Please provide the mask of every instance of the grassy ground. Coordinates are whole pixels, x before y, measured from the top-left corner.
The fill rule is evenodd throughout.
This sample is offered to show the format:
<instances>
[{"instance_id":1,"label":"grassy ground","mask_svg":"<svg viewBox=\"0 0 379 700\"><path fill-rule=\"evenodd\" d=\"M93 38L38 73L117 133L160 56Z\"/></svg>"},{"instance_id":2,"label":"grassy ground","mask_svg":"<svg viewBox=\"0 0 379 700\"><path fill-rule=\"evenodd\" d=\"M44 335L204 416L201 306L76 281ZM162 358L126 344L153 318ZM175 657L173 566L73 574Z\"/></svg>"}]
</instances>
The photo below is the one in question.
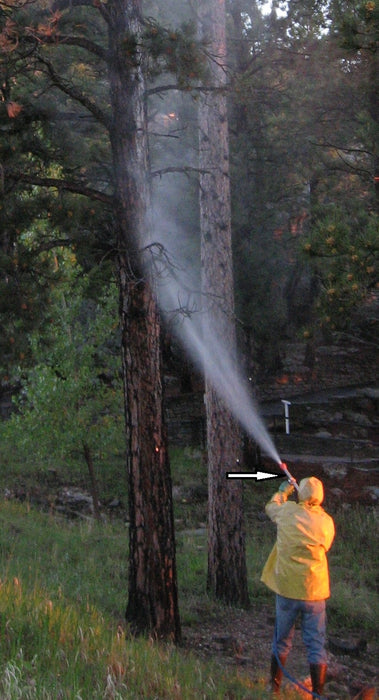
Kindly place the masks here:
<instances>
[{"instance_id":1,"label":"grassy ground","mask_svg":"<svg viewBox=\"0 0 379 700\"><path fill-rule=\"evenodd\" d=\"M128 637L123 622L127 585L127 527L122 520L100 524L80 521L69 521L39 512L27 503L19 504L0 498L0 697L5 700L16 698L56 699L63 698L93 700L104 698L178 699L267 698L264 679L253 682L239 671L222 669L217 664L205 664L185 650ZM337 539L330 555L333 596L329 606L329 624L331 631L359 629L368 639L376 637L378 631L377 550L377 510L357 507L332 513L337 523ZM182 622L187 625L198 624L205 615L217 618L223 608L205 594L206 560L206 540L204 530L206 507L204 500L178 498L175 507L178 548L178 571ZM275 535L270 523L264 522L261 517L263 506L273 489L271 484L246 490L249 582L252 599L269 602L269 595L259 581L259 575ZM200 452L176 450L172 455L174 487L183 488L206 483L205 470ZM9 468L0 472L0 495L11 486L12 474ZM107 493L120 486L120 473L108 474L106 482ZM24 479L19 465L16 478L18 483Z\"/></svg>"},{"instance_id":2,"label":"grassy ground","mask_svg":"<svg viewBox=\"0 0 379 700\"><path fill-rule=\"evenodd\" d=\"M218 667L204 664L187 653L167 645L154 644L148 640L129 638L122 622L123 608L126 602L126 560L127 534L124 525L72 524L51 519L48 515L38 513L26 506L3 502L0 506L1 529L0 542L1 551L0 620L0 698L84 698L88 699L103 698L243 698L246 693L246 682L235 674L223 675ZM179 546L182 572L184 572L184 558L192 564L186 567L186 585L182 587L182 595L186 597L188 611L202 585L191 585L191 581L198 583L204 563L204 556L189 556L185 536ZM255 697L264 697L257 687Z\"/></svg>"}]
</instances>

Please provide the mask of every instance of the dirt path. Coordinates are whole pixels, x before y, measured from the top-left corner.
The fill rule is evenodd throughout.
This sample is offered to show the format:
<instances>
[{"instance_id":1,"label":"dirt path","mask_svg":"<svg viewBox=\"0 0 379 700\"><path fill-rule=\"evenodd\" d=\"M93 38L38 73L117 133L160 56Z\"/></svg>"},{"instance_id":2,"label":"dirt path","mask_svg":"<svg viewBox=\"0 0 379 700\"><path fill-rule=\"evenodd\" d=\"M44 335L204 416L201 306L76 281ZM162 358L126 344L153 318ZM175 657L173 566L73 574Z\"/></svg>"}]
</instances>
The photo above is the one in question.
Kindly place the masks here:
<instances>
[{"instance_id":1,"label":"dirt path","mask_svg":"<svg viewBox=\"0 0 379 700\"><path fill-rule=\"evenodd\" d=\"M228 609L216 619L202 619L201 625L183 629L184 646L205 660L217 661L222 667L237 667L255 683L259 683L261 688L268 677L274 621L274 599L272 609L266 604L261 605L255 604L247 611ZM328 677L325 689L326 697L337 700L366 698L361 689L379 688L379 643L372 643L359 655L337 655L328 650ZM308 677L309 670L300 632L297 628L291 654L288 661L287 670L296 679L302 682ZM294 686L288 682L282 685L292 690L287 692L288 697L312 697L309 693L294 694ZM369 694L367 689L366 694L367 699L375 697L373 693Z\"/></svg>"}]
</instances>

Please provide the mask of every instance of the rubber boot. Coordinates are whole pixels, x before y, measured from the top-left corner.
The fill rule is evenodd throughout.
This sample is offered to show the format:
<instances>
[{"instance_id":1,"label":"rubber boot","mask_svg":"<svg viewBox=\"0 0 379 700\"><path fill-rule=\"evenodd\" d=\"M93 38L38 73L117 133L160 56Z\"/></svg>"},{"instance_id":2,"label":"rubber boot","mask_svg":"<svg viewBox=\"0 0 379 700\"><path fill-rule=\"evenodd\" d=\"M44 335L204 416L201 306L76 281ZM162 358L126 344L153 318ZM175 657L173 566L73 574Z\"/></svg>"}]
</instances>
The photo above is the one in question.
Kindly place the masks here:
<instances>
[{"instance_id":1,"label":"rubber boot","mask_svg":"<svg viewBox=\"0 0 379 700\"><path fill-rule=\"evenodd\" d=\"M278 662L279 658L280 664L284 667L287 657L280 655L277 657L273 654L271 658L271 670L270 674L271 686L272 693L276 695L279 694L280 687L283 675L283 671Z\"/></svg>"},{"instance_id":2,"label":"rubber boot","mask_svg":"<svg viewBox=\"0 0 379 700\"><path fill-rule=\"evenodd\" d=\"M326 664L310 664L310 672L312 684L312 691L322 698L325 681L326 680L327 666Z\"/></svg>"}]
</instances>

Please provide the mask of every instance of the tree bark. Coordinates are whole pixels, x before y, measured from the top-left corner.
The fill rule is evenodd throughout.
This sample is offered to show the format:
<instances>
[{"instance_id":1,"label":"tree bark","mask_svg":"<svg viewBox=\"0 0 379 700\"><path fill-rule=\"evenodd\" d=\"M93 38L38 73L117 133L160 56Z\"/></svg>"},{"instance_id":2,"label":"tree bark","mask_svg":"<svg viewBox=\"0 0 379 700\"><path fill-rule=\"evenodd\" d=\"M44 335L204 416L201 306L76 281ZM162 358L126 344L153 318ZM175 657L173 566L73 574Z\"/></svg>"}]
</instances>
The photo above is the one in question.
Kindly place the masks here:
<instances>
[{"instance_id":1,"label":"tree bark","mask_svg":"<svg viewBox=\"0 0 379 700\"><path fill-rule=\"evenodd\" d=\"M111 5L105 6L109 20L110 72L112 113L111 140L114 166L116 198L115 217L117 232L120 291L120 315L121 319L129 491L130 543L129 560L129 593L126 617L134 632L147 632L156 637L179 641L180 633L176 572L175 545L170 470L163 410L163 394L161 376L160 318L149 270L141 263L141 251L149 225L150 193L148 179L148 150L143 59L140 41L142 31L141 0L113 0Z\"/></svg>"},{"instance_id":2,"label":"tree bark","mask_svg":"<svg viewBox=\"0 0 379 700\"><path fill-rule=\"evenodd\" d=\"M100 521L101 517L100 506L98 494L97 482L95 472L92 456L91 450L89 446L86 442L83 442L83 451L89 474L90 482L90 486L93 504L93 509L94 515L96 520Z\"/></svg>"},{"instance_id":3,"label":"tree bark","mask_svg":"<svg viewBox=\"0 0 379 700\"><path fill-rule=\"evenodd\" d=\"M373 164L374 196L374 203L373 207L376 214L379 214L379 49L377 48L369 54L370 91L369 94L369 111L371 119L372 144L373 152Z\"/></svg>"},{"instance_id":4,"label":"tree bark","mask_svg":"<svg viewBox=\"0 0 379 700\"><path fill-rule=\"evenodd\" d=\"M128 283L121 293L124 303L122 311L123 344L123 356L125 379L126 409L128 432L130 545L129 596L126 618L136 632L147 632L159 638L171 639L176 642L180 640L180 628L177 593L172 493L166 432L162 406L162 388L156 368L160 366L160 326L157 306L148 284L140 283L131 290Z\"/></svg>"},{"instance_id":5,"label":"tree bark","mask_svg":"<svg viewBox=\"0 0 379 700\"><path fill-rule=\"evenodd\" d=\"M234 314L229 167L228 125L225 89L226 73L225 4L223 0L199 0L199 19L201 36L208 41L209 59L209 85L216 89L204 91L199 107L200 193L202 288L205 321L204 332L211 333L236 360L236 341ZM243 513L242 483L227 479L226 474L241 457L242 443L240 430L227 407L217 395L217 386L212 385L206 372L205 381L205 395L207 426L209 506L208 517L209 540L208 545L208 569L207 582L208 590L218 598L232 604L247 605L248 596Z\"/></svg>"}]
</instances>

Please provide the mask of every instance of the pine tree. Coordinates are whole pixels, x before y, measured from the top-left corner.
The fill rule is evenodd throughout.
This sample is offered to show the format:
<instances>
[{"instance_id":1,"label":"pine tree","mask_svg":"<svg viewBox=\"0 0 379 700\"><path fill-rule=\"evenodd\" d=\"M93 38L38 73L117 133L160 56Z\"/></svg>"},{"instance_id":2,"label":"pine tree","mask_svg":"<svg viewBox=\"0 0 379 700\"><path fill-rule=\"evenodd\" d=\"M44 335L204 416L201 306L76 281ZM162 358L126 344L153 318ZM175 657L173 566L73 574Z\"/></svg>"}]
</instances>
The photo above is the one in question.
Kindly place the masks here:
<instances>
[{"instance_id":1,"label":"pine tree","mask_svg":"<svg viewBox=\"0 0 379 700\"><path fill-rule=\"evenodd\" d=\"M199 2L199 18L201 35L208 44L208 56L209 82L205 85L199 108L200 214L203 311L205 315L204 333L208 334L228 352L237 363L234 314L229 165L228 122L225 90L227 65L226 60L225 8L224 2ZM205 396L207 423L208 474L208 496L209 500L208 519L209 538L208 547L208 590L228 603L247 605L248 599L242 496L242 482L231 483L226 477L227 471L241 458L241 432L228 407L220 397L205 361Z\"/></svg>"},{"instance_id":2,"label":"pine tree","mask_svg":"<svg viewBox=\"0 0 379 700\"><path fill-rule=\"evenodd\" d=\"M140 254L149 226L149 161L146 112L146 86L147 54L144 42L146 29L139 0L118 0L90 5L84 0L59 0L50 8L37 1L2 13L1 49L5 68L13 67L13 78L6 82L8 114L18 124L28 118L34 127L35 141L26 140L21 143L20 156L7 164L4 177L18 194L27 189L48 188L55 193L55 203L50 212L59 219L60 197L69 220L80 221L80 239L87 233L94 238L99 230L90 220L102 204L100 247L116 260L119 286L128 465L130 528L130 567L127 617L134 629L177 641L180 637L170 470L163 407L161 371L160 318L149 266L142 263ZM57 227L71 229L56 221Z\"/></svg>"}]
</instances>

